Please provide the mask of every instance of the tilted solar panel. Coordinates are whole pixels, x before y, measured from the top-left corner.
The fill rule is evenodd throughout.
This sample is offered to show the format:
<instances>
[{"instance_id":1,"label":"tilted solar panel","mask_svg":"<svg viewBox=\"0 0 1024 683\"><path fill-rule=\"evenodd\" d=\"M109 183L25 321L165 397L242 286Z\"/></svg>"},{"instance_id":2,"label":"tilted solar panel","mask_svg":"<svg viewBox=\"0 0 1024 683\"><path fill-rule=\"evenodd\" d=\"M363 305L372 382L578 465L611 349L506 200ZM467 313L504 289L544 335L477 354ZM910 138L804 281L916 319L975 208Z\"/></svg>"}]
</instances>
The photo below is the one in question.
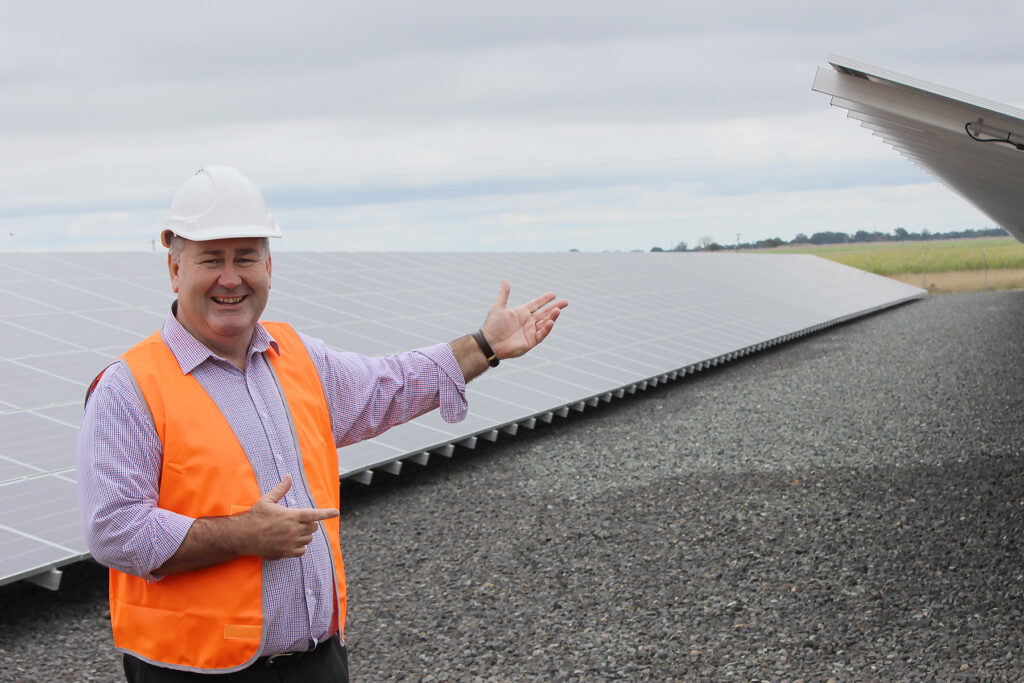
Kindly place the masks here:
<instances>
[{"instance_id":1,"label":"tilted solar panel","mask_svg":"<svg viewBox=\"0 0 1024 683\"><path fill-rule=\"evenodd\" d=\"M1024 197L1019 189L1024 181L1024 111L843 57L829 56L830 68L818 67L812 89L831 96L831 105L848 110L849 116L974 206L1019 240L1024 242Z\"/></svg>"}]
</instances>

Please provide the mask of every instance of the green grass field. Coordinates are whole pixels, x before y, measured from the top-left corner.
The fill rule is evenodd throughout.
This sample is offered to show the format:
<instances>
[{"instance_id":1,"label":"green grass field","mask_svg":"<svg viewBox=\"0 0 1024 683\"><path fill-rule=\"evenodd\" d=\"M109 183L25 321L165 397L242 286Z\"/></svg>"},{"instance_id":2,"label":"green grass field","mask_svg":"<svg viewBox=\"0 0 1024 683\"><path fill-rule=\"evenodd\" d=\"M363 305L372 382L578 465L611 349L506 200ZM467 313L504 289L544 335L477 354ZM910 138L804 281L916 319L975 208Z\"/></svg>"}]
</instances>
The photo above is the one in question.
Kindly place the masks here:
<instances>
[{"instance_id":1,"label":"green grass field","mask_svg":"<svg viewBox=\"0 0 1024 683\"><path fill-rule=\"evenodd\" d=\"M966 271L1024 269L1024 245L1011 237L994 237L973 239L909 242L879 242L875 243L796 247L788 246L770 250L775 253L808 253L884 276L896 276L920 273L932 273Z\"/></svg>"}]
</instances>

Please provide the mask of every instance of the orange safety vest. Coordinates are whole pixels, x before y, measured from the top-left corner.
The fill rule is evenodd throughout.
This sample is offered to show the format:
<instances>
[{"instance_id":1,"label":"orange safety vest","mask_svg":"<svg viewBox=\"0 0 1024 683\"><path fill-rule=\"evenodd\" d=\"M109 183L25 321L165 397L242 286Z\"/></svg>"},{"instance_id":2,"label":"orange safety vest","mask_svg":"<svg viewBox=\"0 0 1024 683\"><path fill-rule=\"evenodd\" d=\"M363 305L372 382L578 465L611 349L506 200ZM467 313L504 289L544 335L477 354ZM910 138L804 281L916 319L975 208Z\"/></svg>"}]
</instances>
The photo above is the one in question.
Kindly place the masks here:
<instances>
[{"instance_id":1,"label":"orange safety vest","mask_svg":"<svg viewBox=\"0 0 1024 683\"><path fill-rule=\"evenodd\" d=\"M262 599L262 569L259 557L247 556L195 571L168 576L154 583L111 569L110 574L110 607L115 646L154 664L185 670L228 672L244 668L258 658L266 637ZM195 378L183 374L174 355L156 332L121 356L150 411L164 450L158 506L191 517L227 516L248 510L261 495L254 471L242 447L219 408ZM281 348L279 354L271 347L265 354L278 379L293 423L302 470L315 508L338 508L340 495L337 451L333 442L329 410L317 370L297 333L288 324L263 323ZM346 589L340 546L339 519L335 518L321 522L331 550L337 580L335 625L343 632L346 609Z\"/></svg>"}]
</instances>

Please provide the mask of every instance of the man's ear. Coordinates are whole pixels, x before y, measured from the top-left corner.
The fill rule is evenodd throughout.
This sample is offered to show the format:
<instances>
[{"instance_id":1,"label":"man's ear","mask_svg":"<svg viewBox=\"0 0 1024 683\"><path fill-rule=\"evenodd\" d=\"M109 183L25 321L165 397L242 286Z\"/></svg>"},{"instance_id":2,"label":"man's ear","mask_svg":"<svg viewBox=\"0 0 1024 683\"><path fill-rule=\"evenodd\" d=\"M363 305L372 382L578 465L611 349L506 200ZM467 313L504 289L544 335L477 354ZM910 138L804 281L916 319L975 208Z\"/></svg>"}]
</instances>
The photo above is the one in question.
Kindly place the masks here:
<instances>
[{"instance_id":1,"label":"man's ear","mask_svg":"<svg viewBox=\"0 0 1024 683\"><path fill-rule=\"evenodd\" d=\"M270 289L272 280L272 259L270 254L268 254L267 259L268 283L268 290Z\"/></svg>"},{"instance_id":2,"label":"man's ear","mask_svg":"<svg viewBox=\"0 0 1024 683\"><path fill-rule=\"evenodd\" d=\"M180 268L180 264L172 258L171 254L169 252L167 257L168 261L168 270L173 292L178 294L178 273Z\"/></svg>"}]
</instances>

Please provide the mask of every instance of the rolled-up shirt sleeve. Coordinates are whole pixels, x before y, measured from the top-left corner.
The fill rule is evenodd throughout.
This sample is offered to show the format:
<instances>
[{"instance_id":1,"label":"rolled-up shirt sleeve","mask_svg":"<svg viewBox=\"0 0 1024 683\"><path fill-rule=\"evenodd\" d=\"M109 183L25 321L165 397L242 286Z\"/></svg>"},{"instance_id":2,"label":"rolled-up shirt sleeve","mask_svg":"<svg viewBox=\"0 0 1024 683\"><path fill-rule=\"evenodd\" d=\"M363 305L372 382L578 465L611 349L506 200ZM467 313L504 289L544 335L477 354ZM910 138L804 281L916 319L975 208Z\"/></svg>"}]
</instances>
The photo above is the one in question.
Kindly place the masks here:
<instances>
[{"instance_id":1,"label":"rolled-up shirt sleeve","mask_svg":"<svg viewBox=\"0 0 1024 683\"><path fill-rule=\"evenodd\" d=\"M152 572L166 562L178 549L195 520L157 506L162 462L162 447L148 410L125 370L118 364L113 364L103 375L87 404L79 436L76 461L82 525L91 554L100 563L126 573L142 577L149 581L160 580Z\"/></svg>"},{"instance_id":2,"label":"rolled-up shirt sleeve","mask_svg":"<svg viewBox=\"0 0 1024 683\"><path fill-rule=\"evenodd\" d=\"M390 356L374 358L355 353L330 350L322 341L299 333L321 376L331 411L332 429L336 446L341 447L376 436L393 426L404 423L437 407L446 422L458 422L465 418L468 409L465 380L449 344L440 344Z\"/></svg>"}]
</instances>

